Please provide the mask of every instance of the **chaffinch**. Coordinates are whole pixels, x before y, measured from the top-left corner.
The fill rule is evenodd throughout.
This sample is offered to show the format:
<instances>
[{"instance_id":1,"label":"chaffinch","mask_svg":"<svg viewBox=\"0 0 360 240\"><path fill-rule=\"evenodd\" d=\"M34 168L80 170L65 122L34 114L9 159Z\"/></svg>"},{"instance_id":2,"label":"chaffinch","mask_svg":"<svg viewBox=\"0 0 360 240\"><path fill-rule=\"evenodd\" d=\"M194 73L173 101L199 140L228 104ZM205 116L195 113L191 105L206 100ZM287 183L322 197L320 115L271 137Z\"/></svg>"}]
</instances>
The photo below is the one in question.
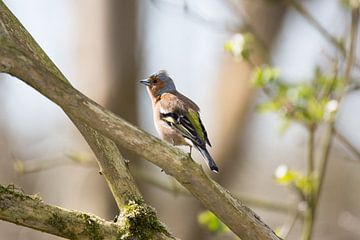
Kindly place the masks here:
<instances>
[{"instance_id":1,"label":"chaffinch","mask_svg":"<svg viewBox=\"0 0 360 240\"><path fill-rule=\"evenodd\" d=\"M154 123L157 131L161 138L169 142L174 145L188 145L190 148L190 157L192 148L194 146L198 149L212 171L218 172L218 168L208 151L206 145L211 146L208 136L199 114L199 107L191 100L177 91L174 82L169 76L166 71L162 70L139 82L147 86L147 90L152 102Z\"/></svg>"}]
</instances>

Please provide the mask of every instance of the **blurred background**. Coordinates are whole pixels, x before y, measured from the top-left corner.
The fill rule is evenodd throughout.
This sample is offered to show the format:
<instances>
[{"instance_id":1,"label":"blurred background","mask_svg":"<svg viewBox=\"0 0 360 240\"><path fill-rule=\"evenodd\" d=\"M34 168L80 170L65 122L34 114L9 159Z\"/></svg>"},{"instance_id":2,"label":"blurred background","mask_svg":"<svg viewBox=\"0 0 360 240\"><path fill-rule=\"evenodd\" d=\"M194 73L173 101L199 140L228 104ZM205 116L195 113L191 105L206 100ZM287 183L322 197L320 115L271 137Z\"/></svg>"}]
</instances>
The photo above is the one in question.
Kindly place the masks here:
<instances>
[{"instance_id":1,"label":"blurred background","mask_svg":"<svg viewBox=\"0 0 360 240\"><path fill-rule=\"evenodd\" d=\"M75 87L86 95L130 122L155 135L152 119L151 104L144 87L138 84L139 80L161 69L166 69L174 80L179 90L200 105L202 118L213 146L211 152L220 169L220 173L216 175L209 173L217 181L232 192L251 200L264 200L285 206L297 202L294 193L274 181L274 171L281 163L301 171L306 169L306 146L307 132L301 125L292 124L284 134L280 131L281 121L276 114L260 114L255 111L255 106L266 99L264 94L253 89L249 82L254 65L238 60L224 50L224 45L236 33L250 27L262 41L253 51L253 61L256 66L269 61L278 67L284 79L295 83L310 80L317 65L327 66L330 56L337 54L333 46L300 15L295 9L281 1L250 0L200 0L196 1L176 0L75 0L20 0L16 1L4 0L6 4ZM93 157L91 151L73 124L58 107L30 87L17 79L0 74L0 183L4 185L12 183L22 188L26 193L39 194L46 202L63 207L92 213L111 220L117 213L117 208L105 182L94 164L77 164ZM315 226L314 239L360 239L360 191L358 185L360 181L360 162L340 143L336 140L332 151ZM130 165L146 201L156 209L159 217L173 234L182 239L214 239L213 235L198 223L198 216L204 209L197 200L178 192L176 183L157 168L146 161L123 151ZM350 13L336 0L305 0L301 3L333 35L342 37L349 32ZM360 116L359 112L360 96L354 93L346 97L342 105L336 128L360 150ZM1 239L61 239L2 221L0 225ZM291 213L268 209L249 203L250 207L258 213L265 222L275 229L291 221ZM287 239L299 239L301 224L299 219ZM194 152L192 157L206 168L199 154ZM320 130L315 139L315 150L319 148ZM165 185L168 191L158 187L159 183Z\"/></svg>"}]
</instances>

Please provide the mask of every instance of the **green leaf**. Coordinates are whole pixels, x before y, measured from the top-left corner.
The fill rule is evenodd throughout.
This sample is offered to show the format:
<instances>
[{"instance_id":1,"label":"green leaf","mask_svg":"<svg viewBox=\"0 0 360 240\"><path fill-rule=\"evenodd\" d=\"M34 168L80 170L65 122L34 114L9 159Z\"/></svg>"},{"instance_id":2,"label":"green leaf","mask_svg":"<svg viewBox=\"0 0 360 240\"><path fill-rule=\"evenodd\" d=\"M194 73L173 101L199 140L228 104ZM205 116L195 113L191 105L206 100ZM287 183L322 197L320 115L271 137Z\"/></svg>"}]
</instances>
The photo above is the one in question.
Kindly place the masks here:
<instances>
[{"instance_id":1,"label":"green leaf","mask_svg":"<svg viewBox=\"0 0 360 240\"><path fill-rule=\"evenodd\" d=\"M276 170L275 175L276 182L280 184L288 186L295 187L299 190L305 195L303 196L308 196L312 191L314 187L315 183L315 179L314 177L310 177L298 171L288 169L288 167L284 165L280 165Z\"/></svg>"},{"instance_id":2,"label":"green leaf","mask_svg":"<svg viewBox=\"0 0 360 240\"><path fill-rule=\"evenodd\" d=\"M312 98L308 100L307 109L309 117L312 122L318 122L322 120L324 115L324 112L327 101L325 100L319 101L313 98Z\"/></svg>"},{"instance_id":3,"label":"green leaf","mask_svg":"<svg viewBox=\"0 0 360 240\"><path fill-rule=\"evenodd\" d=\"M298 175L296 179L295 180L295 186L306 196L310 194L313 188L313 183L312 179L307 176L303 175Z\"/></svg>"},{"instance_id":4,"label":"green leaf","mask_svg":"<svg viewBox=\"0 0 360 240\"><path fill-rule=\"evenodd\" d=\"M311 97L314 93L312 88L308 85L304 84L300 84L300 85L290 88L287 92L287 96L290 100L294 102L299 101L305 100Z\"/></svg>"},{"instance_id":5,"label":"green leaf","mask_svg":"<svg viewBox=\"0 0 360 240\"><path fill-rule=\"evenodd\" d=\"M280 110L281 106L282 105L278 103L280 102L272 101L268 101L270 102L265 102L258 105L257 104L256 110L263 113L264 112L276 111Z\"/></svg>"},{"instance_id":6,"label":"green leaf","mask_svg":"<svg viewBox=\"0 0 360 240\"><path fill-rule=\"evenodd\" d=\"M260 88L265 86L266 84L271 83L278 79L279 77L279 71L278 69L273 67L266 66L264 67L257 67L254 72L251 81L254 86Z\"/></svg>"},{"instance_id":7,"label":"green leaf","mask_svg":"<svg viewBox=\"0 0 360 240\"><path fill-rule=\"evenodd\" d=\"M280 165L276 170L275 174L275 178L277 183L287 185L293 183L295 178L296 178L296 173L293 171L289 170L287 166L285 165Z\"/></svg>"},{"instance_id":8,"label":"green leaf","mask_svg":"<svg viewBox=\"0 0 360 240\"><path fill-rule=\"evenodd\" d=\"M253 42L253 38L252 34L248 33L237 33L232 36L232 38L225 43L224 46L225 51L229 52L230 53L236 58L240 60L248 60L250 55L251 50L251 46Z\"/></svg>"},{"instance_id":9,"label":"green leaf","mask_svg":"<svg viewBox=\"0 0 360 240\"><path fill-rule=\"evenodd\" d=\"M212 212L208 211L204 211L198 215L198 222L205 227L211 232L216 233L223 233L228 232L230 231L228 227L217 218Z\"/></svg>"}]
</instances>

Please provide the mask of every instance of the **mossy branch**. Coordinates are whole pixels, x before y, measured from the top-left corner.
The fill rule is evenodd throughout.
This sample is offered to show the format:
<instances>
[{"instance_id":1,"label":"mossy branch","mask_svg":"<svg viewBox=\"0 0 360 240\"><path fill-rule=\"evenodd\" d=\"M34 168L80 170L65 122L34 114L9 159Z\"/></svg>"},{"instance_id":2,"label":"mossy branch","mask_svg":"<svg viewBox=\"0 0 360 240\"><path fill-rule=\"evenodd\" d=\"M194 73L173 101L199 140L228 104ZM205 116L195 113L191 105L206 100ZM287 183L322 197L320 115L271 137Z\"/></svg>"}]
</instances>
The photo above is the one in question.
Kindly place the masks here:
<instances>
[{"instance_id":1,"label":"mossy branch","mask_svg":"<svg viewBox=\"0 0 360 240\"><path fill-rule=\"evenodd\" d=\"M17 77L40 92L62 108L69 117L78 124L92 129L111 139L116 143L147 159L164 170L168 174L174 177L210 210L215 214L238 236L245 240L279 239L273 231L252 211L226 190L214 181L204 172L200 166L180 150L146 133L113 114L85 96L62 79L57 72L53 70L51 61L46 58L38 58L33 56L45 55L28 33L0 0L0 71L5 72Z\"/></svg>"},{"instance_id":2,"label":"mossy branch","mask_svg":"<svg viewBox=\"0 0 360 240\"><path fill-rule=\"evenodd\" d=\"M7 187L0 185L0 219L10 222L69 239L90 239L94 240L111 239L137 240L158 239L170 239L170 237L164 237L164 234L158 234L166 231L163 226L158 224L153 209L134 202L130 202L125 206L124 211L120 216L117 223L111 221L107 221L91 214L75 211L65 209L44 203L37 195L27 195L20 191L11 185Z\"/></svg>"}]
</instances>

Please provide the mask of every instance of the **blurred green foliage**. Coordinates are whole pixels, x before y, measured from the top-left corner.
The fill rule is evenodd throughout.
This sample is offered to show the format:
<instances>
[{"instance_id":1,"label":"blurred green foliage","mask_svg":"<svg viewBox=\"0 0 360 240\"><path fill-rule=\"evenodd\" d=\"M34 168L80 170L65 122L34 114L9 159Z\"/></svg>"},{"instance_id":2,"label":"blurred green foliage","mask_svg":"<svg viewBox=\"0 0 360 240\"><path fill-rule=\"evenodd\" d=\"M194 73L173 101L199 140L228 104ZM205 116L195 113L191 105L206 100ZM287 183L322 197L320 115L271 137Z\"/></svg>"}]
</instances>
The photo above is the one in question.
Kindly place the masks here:
<instances>
[{"instance_id":1,"label":"blurred green foliage","mask_svg":"<svg viewBox=\"0 0 360 240\"><path fill-rule=\"evenodd\" d=\"M228 227L217 218L212 212L208 211L204 211L198 215L198 220L199 224L205 227L209 232L216 233L225 233L230 231Z\"/></svg>"},{"instance_id":2,"label":"blurred green foliage","mask_svg":"<svg viewBox=\"0 0 360 240\"><path fill-rule=\"evenodd\" d=\"M358 8L360 5L360 0L339 0L342 6L346 8L346 9L350 9L350 10L354 8Z\"/></svg>"},{"instance_id":3,"label":"blurred green foliage","mask_svg":"<svg viewBox=\"0 0 360 240\"><path fill-rule=\"evenodd\" d=\"M253 41L253 35L250 33L237 33L232 36L232 38L225 43L224 46L225 51L229 52L230 53L238 60L249 60L249 57L251 52L251 48Z\"/></svg>"},{"instance_id":4,"label":"blurred green foliage","mask_svg":"<svg viewBox=\"0 0 360 240\"><path fill-rule=\"evenodd\" d=\"M306 125L312 125L329 119L332 115L331 113L337 110L337 105L333 103L337 92L341 87L342 79L324 74L320 69L316 69L313 78L309 81L297 84L291 84L284 82L280 77L279 69L268 66L255 68L252 78L252 84L257 88L262 88L268 96L268 101L264 102L257 106L257 110L261 112L277 112L286 121L293 121L305 124Z\"/></svg>"},{"instance_id":5,"label":"blurred green foliage","mask_svg":"<svg viewBox=\"0 0 360 240\"><path fill-rule=\"evenodd\" d=\"M279 69L266 66L262 68L261 67L257 67L254 71L253 76L251 81L254 86L259 88L264 87L268 84L270 84L272 83L279 78Z\"/></svg>"},{"instance_id":6,"label":"blurred green foliage","mask_svg":"<svg viewBox=\"0 0 360 240\"><path fill-rule=\"evenodd\" d=\"M277 183L291 187L295 187L298 191L302 193L302 195L306 197L310 195L316 182L316 178L313 176L310 177L298 171L288 169L288 167L284 165L280 165L276 170L275 175L275 179Z\"/></svg>"}]
</instances>

